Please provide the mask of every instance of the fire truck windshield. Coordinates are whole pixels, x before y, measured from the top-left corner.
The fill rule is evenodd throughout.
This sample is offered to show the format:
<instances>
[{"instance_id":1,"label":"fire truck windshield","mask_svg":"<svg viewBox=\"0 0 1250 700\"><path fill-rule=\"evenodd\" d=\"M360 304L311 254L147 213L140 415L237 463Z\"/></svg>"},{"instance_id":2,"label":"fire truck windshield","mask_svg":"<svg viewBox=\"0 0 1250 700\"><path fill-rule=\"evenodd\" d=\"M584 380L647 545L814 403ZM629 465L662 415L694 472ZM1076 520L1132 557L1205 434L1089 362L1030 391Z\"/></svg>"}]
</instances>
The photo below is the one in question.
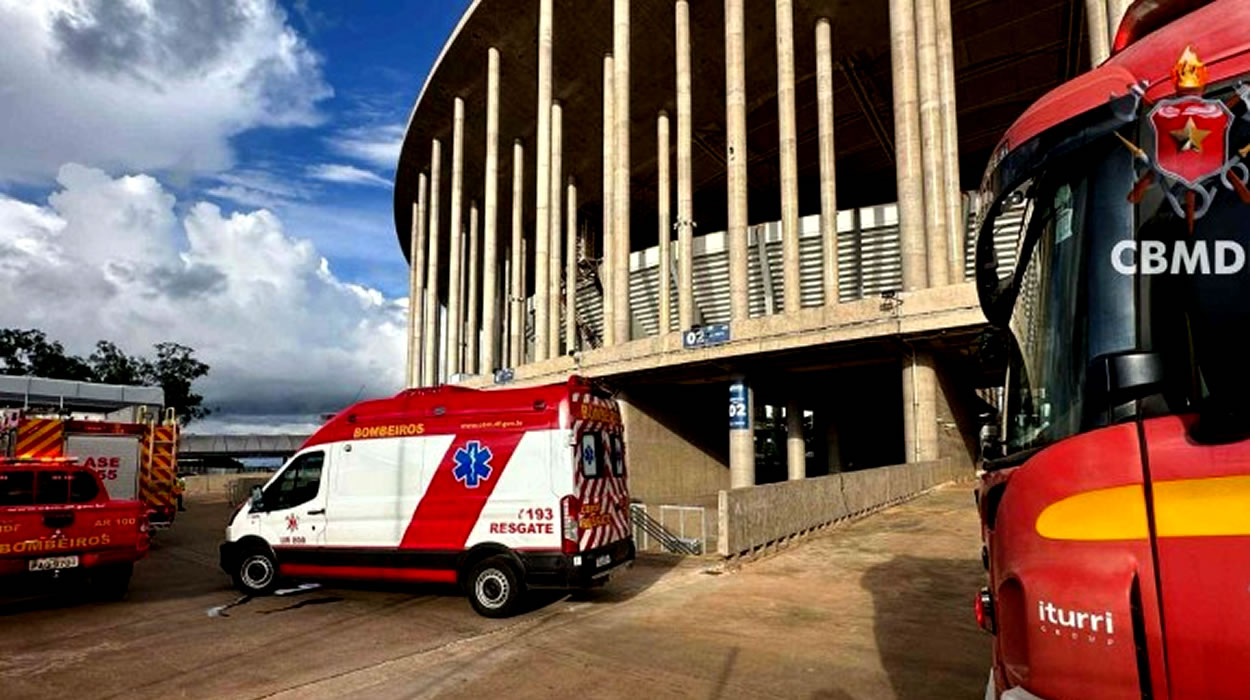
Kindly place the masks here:
<instances>
[{"instance_id":1,"label":"fire truck windshield","mask_svg":"<svg viewBox=\"0 0 1250 700\"><path fill-rule=\"evenodd\" d=\"M1048 165L1002 200L982 230L994 231L997 218L1015 217L1022 234L1015 269L997 269L1005 284L1010 280L1009 352L1004 434L1008 454L1041 446L1085 430L1141 415L1199 412L1200 439L1220 441L1250 437L1250 416L1245 399L1250 382L1242 333L1250 324L1250 280L1245 253L1250 244L1250 205L1215 178L1209 203L1190 227L1185 208L1170 201L1157 181L1141 189L1141 200L1132 204L1127 197L1139 182L1140 162L1115 134L1110 133ZM1128 354L1148 358L1157 375L1146 391L1118 395L1105 385L1116 379L1106 360ZM1237 119L1228 142L1235 145L1250 143L1250 123ZM1118 132L1132 143L1143 143L1148 129L1138 120Z\"/></svg>"}]
</instances>

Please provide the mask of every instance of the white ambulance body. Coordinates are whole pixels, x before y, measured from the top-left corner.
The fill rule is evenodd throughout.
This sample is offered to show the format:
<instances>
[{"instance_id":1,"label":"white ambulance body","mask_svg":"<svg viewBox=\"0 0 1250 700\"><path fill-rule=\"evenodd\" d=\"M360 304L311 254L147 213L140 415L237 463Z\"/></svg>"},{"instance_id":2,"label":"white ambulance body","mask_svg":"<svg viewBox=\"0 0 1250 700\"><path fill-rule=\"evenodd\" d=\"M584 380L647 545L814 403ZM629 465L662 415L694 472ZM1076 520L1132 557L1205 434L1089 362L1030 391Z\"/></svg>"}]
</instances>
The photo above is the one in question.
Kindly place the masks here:
<instances>
[{"instance_id":1,"label":"white ambulance body","mask_svg":"<svg viewBox=\"0 0 1250 700\"><path fill-rule=\"evenodd\" d=\"M407 390L392 398L358 403L327 422L233 518L221 549L221 564L241 589L255 594L272 591L280 577L307 579L362 579L460 583L477 611L490 617L512 614L528 587L582 588L603 583L614 570L633 559L621 418L614 401L577 376L567 383L534 388L481 391L452 387Z\"/></svg>"}]
</instances>

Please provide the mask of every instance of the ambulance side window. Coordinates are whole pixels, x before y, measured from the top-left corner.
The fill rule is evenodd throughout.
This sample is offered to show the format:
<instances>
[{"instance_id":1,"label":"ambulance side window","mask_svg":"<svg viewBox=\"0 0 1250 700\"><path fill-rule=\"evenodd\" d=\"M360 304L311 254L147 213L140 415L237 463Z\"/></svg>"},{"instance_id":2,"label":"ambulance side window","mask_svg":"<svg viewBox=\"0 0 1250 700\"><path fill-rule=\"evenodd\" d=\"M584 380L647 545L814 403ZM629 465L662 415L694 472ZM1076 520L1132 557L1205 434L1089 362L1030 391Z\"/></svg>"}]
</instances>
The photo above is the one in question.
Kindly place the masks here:
<instances>
[{"instance_id":1,"label":"ambulance side window","mask_svg":"<svg viewBox=\"0 0 1250 700\"><path fill-rule=\"evenodd\" d=\"M621 435L612 434L609 439L609 443L611 447L611 462L613 474L618 477L625 476L625 465L623 453L623 443Z\"/></svg>"},{"instance_id":2,"label":"ambulance side window","mask_svg":"<svg viewBox=\"0 0 1250 700\"><path fill-rule=\"evenodd\" d=\"M314 499L319 492L324 453L319 451L302 454L292 463L281 474L264 492L263 502L265 511L282 510L300 505Z\"/></svg>"},{"instance_id":3,"label":"ambulance side window","mask_svg":"<svg viewBox=\"0 0 1250 700\"><path fill-rule=\"evenodd\" d=\"M596 432L588 432L583 434L578 457L582 476L586 478L597 478L602 474L603 450L600 435Z\"/></svg>"}]
</instances>

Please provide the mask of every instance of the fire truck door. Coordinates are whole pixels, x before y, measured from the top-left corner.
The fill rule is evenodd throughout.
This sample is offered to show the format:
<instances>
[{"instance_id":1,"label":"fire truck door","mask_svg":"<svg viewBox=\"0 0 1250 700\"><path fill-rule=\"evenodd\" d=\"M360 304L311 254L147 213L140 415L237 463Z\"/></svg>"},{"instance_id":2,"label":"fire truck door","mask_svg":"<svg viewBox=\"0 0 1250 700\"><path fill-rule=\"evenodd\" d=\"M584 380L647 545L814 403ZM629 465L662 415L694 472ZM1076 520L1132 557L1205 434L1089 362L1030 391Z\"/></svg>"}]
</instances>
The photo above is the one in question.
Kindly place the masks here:
<instances>
[{"instance_id":1,"label":"fire truck door","mask_svg":"<svg viewBox=\"0 0 1250 700\"><path fill-rule=\"evenodd\" d=\"M139 458L140 444L135 435L71 435L66 440L66 456L75 458L82 464L97 471L112 499L131 500L138 498Z\"/></svg>"}]
</instances>

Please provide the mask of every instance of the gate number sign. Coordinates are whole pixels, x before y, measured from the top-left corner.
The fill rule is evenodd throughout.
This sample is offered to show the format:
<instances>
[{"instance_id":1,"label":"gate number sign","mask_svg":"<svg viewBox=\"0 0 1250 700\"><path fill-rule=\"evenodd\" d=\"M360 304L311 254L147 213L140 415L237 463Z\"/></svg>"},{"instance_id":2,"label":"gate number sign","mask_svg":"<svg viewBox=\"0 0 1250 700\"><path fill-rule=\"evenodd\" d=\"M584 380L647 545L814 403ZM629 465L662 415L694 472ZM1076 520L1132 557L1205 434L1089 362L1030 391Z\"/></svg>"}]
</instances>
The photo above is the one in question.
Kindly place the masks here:
<instances>
[{"instance_id":1,"label":"gate number sign","mask_svg":"<svg viewBox=\"0 0 1250 700\"><path fill-rule=\"evenodd\" d=\"M710 324L702 326L696 325L683 332L683 347L689 349L726 343L730 340L730 330L728 324Z\"/></svg>"},{"instance_id":2,"label":"gate number sign","mask_svg":"<svg viewBox=\"0 0 1250 700\"><path fill-rule=\"evenodd\" d=\"M746 429L750 427L749 420L750 416L748 395L746 385L741 382L736 382L730 385L729 404L729 429Z\"/></svg>"}]
</instances>

